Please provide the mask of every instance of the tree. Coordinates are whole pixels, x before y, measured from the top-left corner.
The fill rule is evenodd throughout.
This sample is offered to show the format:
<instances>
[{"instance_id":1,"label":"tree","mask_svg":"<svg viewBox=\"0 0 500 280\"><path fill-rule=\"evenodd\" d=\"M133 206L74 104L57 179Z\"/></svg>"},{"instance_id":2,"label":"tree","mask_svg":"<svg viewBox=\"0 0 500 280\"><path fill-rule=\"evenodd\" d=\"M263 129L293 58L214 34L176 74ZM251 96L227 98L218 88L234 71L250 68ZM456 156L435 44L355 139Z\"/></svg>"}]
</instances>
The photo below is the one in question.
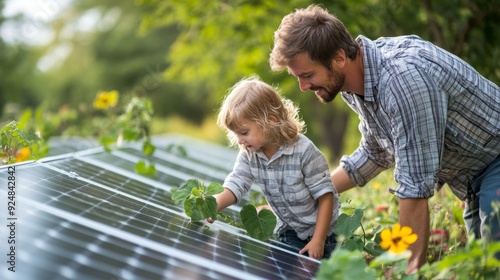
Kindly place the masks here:
<instances>
[{"instance_id":1,"label":"tree","mask_svg":"<svg viewBox=\"0 0 500 280\"><path fill-rule=\"evenodd\" d=\"M177 1L143 0L137 2L150 11L143 19L142 30L150 30L164 26L176 26L180 33L167 57L170 65L166 70L166 76L190 85L187 89L191 94L200 96L209 101L206 106L217 107L217 102L230 86L243 76L257 72L265 81L281 86L284 94L301 104L308 103L300 106L303 117L309 127L308 134L318 144L322 143L331 152L330 159L338 159L343 152L352 152L352 142L356 142L359 137L357 133L347 135L347 131L355 131L351 128L357 125L356 116L337 100L331 106L319 105L307 94L297 94L298 88L294 78L284 73L278 74L271 74L268 64L269 51L272 47L272 37L283 16L297 8L305 7L314 1L257 1L244 0L232 1L210 0L205 1L193 0ZM341 19L353 36L361 34L373 39L382 36L394 36L413 33L432 41L438 45L455 53L470 63L488 78L497 83L500 81L499 60L500 51L497 47L500 39L500 23L494 19L499 16L500 7L486 0L475 1L465 0L442 1L436 3L426 0L422 2L387 0L360 0L356 1L337 1L323 4Z\"/></svg>"},{"instance_id":2,"label":"tree","mask_svg":"<svg viewBox=\"0 0 500 280\"><path fill-rule=\"evenodd\" d=\"M10 121L13 116L20 110L18 105L21 104L28 106L33 106L37 103L37 99L35 93L39 82L38 77L38 72L36 66L38 59L38 54L34 48L22 42L8 42L0 37L0 116L7 114L7 116L3 116L2 121ZM0 27L7 23L23 23L23 16L18 16L11 18L5 18L2 13L4 6L4 1L0 0ZM8 103L9 107L5 108Z\"/></svg>"},{"instance_id":3,"label":"tree","mask_svg":"<svg viewBox=\"0 0 500 280\"><path fill-rule=\"evenodd\" d=\"M201 122L206 114L203 107L197 105L197 101L184 94L184 85L174 80L166 80L162 74L169 65L164 57L178 33L175 27L161 27L145 34L139 34L138 30L143 10L130 1L82 1L76 0L51 23L55 36L49 44L42 46L40 52L45 55L44 59L51 61L51 66L43 70L43 77L48 83L36 93L43 101L48 110L57 111L63 108L74 108L82 114L91 110L92 101L99 90L118 90L122 96L129 95L150 98L153 102L156 117L177 114L192 121ZM56 59L51 54L66 52L62 59Z\"/></svg>"}]
</instances>

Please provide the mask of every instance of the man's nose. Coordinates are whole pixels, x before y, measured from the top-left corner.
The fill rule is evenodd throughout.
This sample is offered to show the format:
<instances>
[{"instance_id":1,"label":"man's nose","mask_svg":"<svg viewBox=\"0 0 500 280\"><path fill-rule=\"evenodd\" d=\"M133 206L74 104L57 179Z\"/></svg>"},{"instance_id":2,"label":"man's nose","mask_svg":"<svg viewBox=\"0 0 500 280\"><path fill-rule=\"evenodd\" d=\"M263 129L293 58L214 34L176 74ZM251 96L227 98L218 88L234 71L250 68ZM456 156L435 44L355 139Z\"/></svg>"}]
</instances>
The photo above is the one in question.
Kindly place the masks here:
<instances>
[{"instance_id":1,"label":"man's nose","mask_svg":"<svg viewBox=\"0 0 500 280\"><path fill-rule=\"evenodd\" d=\"M299 79L299 86L300 90L304 92L310 89L311 88L311 84L303 79Z\"/></svg>"}]
</instances>

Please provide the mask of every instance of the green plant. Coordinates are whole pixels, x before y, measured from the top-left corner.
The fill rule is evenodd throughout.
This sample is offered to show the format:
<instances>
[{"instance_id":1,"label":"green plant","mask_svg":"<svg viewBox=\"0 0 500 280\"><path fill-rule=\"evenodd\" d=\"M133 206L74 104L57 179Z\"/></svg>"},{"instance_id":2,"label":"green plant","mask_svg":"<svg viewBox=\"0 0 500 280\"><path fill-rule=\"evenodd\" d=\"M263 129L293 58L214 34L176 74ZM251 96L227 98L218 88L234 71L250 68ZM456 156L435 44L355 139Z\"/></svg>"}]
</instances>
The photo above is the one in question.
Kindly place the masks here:
<instances>
[{"instance_id":1,"label":"green plant","mask_svg":"<svg viewBox=\"0 0 500 280\"><path fill-rule=\"evenodd\" d=\"M365 240L376 243L376 248L380 247L381 236L380 225L371 225L375 222L383 222L374 215L381 212L375 211L364 211L379 208L380 203L376 200L391 199L392 195L385 192L374 195L377 190L364 188L354 190L358 199L351 204L363 202L364 209L342 207L343 213L338 219L336 233L342 235L339 239L339 245L330 259L323 261L317 275L317 279L453 279L500 279L500 261L494 257L500 252L500 242L486 243L483 239L478 240L471 238L463 239L463 224L460 217L463 203L457 200L451 192L442 191L436 194L429 202L431 209L431 235L428 253L428 262L415 274L409 275L405 273L408 257L408 251L398 254L382 251L378 251L372 255L365 244L371 244ZM496 214L492 218L499 218L500 203L496 202L492 204ZM366 233L366 224L372 226L372 230ZM370 214L363 222L362 218L366 213ZM372 201L366 197L375 197ZM398 237L391 240L400 240Z\"/></svg>"},{"instance_id":2,"label":"green plant","mask_svg":"<svg viewBox=\"0 0 500 280\"><path fill-rule=\"evenodd\" d=\"M460 248L452 255L448 255L438 261L424 265L417 273L427 279L475 279L479 280L494 279L500 279L500 261L495 258L495 252L497 255L500 251L500 242L489 243L482 239L475 239L471 236L467 242L466 246Z\"/></svg>"},{"instance_id":3,"label":"green plant","mask_svg":"<svg viewBox=\"0 0 500 280\"><path fill-rule=\"evenodd\" d=\"M193 221L197 221L209 218L216 220L217 214L217 208L218 206L216 200L213 196L223 191L223 187L217 183L211 183L209 186L205 187L203 183L195 179L190 179L183 185L174 191L171 197L174 202L179 205L183 205L186 215L190 217Z\"/></svg>"},{"instance_id":4,"label":"green plant","mask_svg":"<svg viewBox=\"0 0 500 280\"><path fill-rule=\"evenodd\" d=\"M372 268L368 267L360 251L353 251L341 248L337 248L332 254L330 258L322 261L318 272L316 276L317 280L341 279L370 280L376 279L376 271Z\"/></svg>"},{"instance_id":5,"label":"green plant","mask_svg":"<svg viewBox=\"0 0 500 280\"><path fill-rule=\"evenodd\" d=\"M197 221L209 218L215 220L219 217L223 218L227 223L236 224L229 216L217 212L218 206L214 195L221 193L224 189L219 183L212 182L206 188L202 182L196 179L189 179L184 185L173 191L171 198L178 205L183 205L186 215L190 217L192 221ZM240 217L243 227L251 237L261 240L268 240L272 235L277 222L275 217L271 210L264 209L258 212L253 204L245 204L240 211Z\"/></svg>"},{"instance_id":6,"label":"green plant","mask_svg":"<svg viewBox=\"0 0 500 280\"><path fill-rule=\"evenodd\" d=\"M383 251L368 262L359 249L348 249L338 246L328 261L322 261L318 272L317 279L354 279L359 280L370 279L417 279L417 275L408 275L404 273L407 266L410 255L410 251L407 250L408 246L416 241L417 237L410 227L402 227L396 223L392 229L386 228L381 233L381 245L389 251ZM360 211L356 211L353 221L357 221L360 215ZM352 223L346 222L346 227Z\"/></svg>"},{"instance_id":7,"label":"green plant","mask_svg":"<svg viewBox=\"0 0 500 280\"><path fill-rule=\"evenodd\" d=\"M381 226L377 226L370 231L372 232L366 232L361 221L362 221L364 210L359 208L357 209L351 209L351 214L341 213L337 220L337 225L334 231L337 236L340 247L347 250L364 252L368 254L367 258L375 257L384 252L379 245ZM358 234L359 230L362 232Z\"/></svg>"},{"instance_id":8,"label":"green plant","mask_svg":"<svg viewBox=\"0 0 500 280\"><path fill-rule=\"evenodd\" d=\"M142 146L142 152L147 157L152 156L156 148L151 140L149 127L153 113L152 103L149 99L140 97L133 97L128 100L120 102L119 93L115 90L110 91L104 91L98 92L93 104L94 109L98 111L94 121L98 130L99 141L107 151L110 151L114 145L121 145L122 142L127 141L134 142L143 141ZM156 169L153 163L148 160L141 160L136 163L135 168L136 172L144 175L156 173Z\"/></svg>"},{"instance_id":9,"label":"green plant","mask_svg":"<svg viewBox=\"0 0 500 280\"><path fill-rule=\"evenodd\" d=\"M30 156L35 159L39 159L34 152L39 149L41 140L35 132L31 131L27 132L22 129L18 127L20 123L16 121L11 121L11 122L3 126L0 133L1 151L4 157L6 157L2 159L2 164L10 164L23 161L29 158Z\"/></svg>"}]
</instances>

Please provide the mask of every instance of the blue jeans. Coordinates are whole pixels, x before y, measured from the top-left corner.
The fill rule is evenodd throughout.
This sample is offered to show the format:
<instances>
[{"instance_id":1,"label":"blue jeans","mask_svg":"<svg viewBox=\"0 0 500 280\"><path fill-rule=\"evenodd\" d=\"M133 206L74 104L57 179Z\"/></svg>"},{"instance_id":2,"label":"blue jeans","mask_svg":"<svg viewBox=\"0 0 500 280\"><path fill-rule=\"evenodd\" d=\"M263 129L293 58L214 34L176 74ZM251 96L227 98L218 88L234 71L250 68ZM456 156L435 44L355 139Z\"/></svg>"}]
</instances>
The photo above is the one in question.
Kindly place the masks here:
<instances>
[{"instance_id":1,"label":"blue jeans","mask_svg":"<svg viewBox=\"0 0 500 280\"><path fill-rule=\"evenodd\" d=\"M300 239L297 235L295 231L289 230L277 236L279 241L286 244L290 246L298 253L302 249L308 244L312 237L310 237L305 240ZM335 234L331 234L333 235L328 236L325 242L323 259L328 259L331 255L336 246L336 238ZM309 254L305 253L303 254L307 256Z\"/></svg>"},{"instance_id":2,"label":"blue jeans","mask_svg":"<svg viewBox=\"0 0 500 280\"><path fill-rule=\"evenodd\" d=\"M500 241L500 213L495 213L494 207L492 206L492 202L500 203L500 155L491 163L478 175L474 179L470 187L471 189L471 193L466 204L463 217L465 222L466 227L469 233L474 233L477 238L484 238L490 241ZM500 256L500 251L497 257Z\"/></svg>"}]
</instances>

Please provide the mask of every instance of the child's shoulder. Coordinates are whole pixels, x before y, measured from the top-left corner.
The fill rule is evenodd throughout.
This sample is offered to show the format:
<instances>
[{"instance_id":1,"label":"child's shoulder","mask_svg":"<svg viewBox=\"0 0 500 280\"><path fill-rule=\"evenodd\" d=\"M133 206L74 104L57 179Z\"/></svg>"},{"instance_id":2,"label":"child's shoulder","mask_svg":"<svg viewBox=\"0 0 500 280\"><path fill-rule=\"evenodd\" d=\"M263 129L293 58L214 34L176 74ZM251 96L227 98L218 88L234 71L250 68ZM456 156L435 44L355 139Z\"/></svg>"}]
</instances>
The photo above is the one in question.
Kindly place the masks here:
<instances>
[{"instance_id":1,"label":"child's shoulder","mask_svg":"<svg viewBox=\"0 0 500 280\"><path fill-rule=\"evenodd\" d=\"M299 148L301 150L316 149L316 147L314 143L308 137L303 134L299 134L299 135L296 140L293 144L294 146Z\"/></svg>"},{"instance_id":2,"label":"child's shoulder","mask_svg":"<svg viewBox=\"0 0 500 280\"><path fill-rule=\"evenodd\" d=\"M298 144L313 145L314 147L314 144L307 136L303 134L299 134L295 143Z\"/></svg>"}]
</instances>

